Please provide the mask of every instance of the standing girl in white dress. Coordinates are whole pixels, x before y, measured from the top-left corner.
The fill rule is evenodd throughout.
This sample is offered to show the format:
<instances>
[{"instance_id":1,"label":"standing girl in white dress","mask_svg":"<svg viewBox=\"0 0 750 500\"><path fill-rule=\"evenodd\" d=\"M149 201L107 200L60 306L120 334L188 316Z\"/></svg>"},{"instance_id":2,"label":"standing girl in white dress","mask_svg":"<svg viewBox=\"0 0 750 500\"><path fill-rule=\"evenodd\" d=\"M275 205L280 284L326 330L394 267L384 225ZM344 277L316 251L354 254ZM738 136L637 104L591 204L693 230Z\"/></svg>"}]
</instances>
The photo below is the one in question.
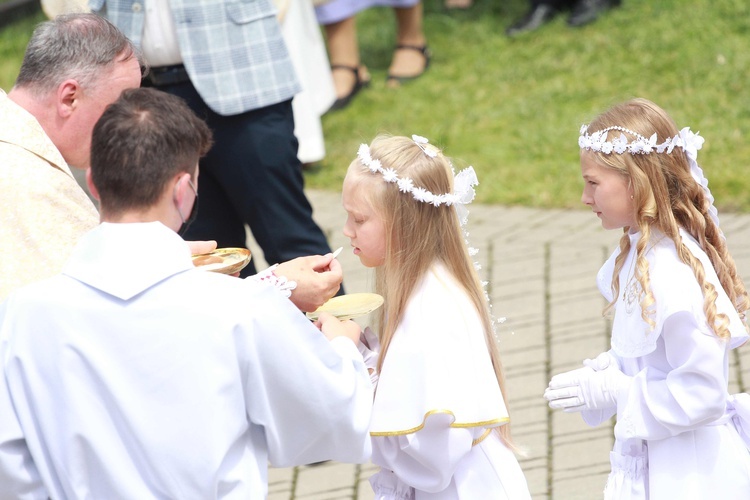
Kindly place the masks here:
<instances>
[{"instance_id":1,"label":"standing girl in white dress","mask_svg":"<svg viewBox=\"0 0 750 500\"><path fill-rule=\"evenodd\" d=\"M665 111L646 99L635 99L613 107L582 128L579 141L584 188L582 201L596 213L605 229L624 229L619 246L598 273L598 286L609 303L606 311L614 311L611 350L583 363L585 367L553 377L545 394L550 407L581 413L588 424L598 425L616 414L615 441L610 457L612 469L603 495L608 499L750 499L750 395L728 393L728 362L730 351L748 340L745 314L750 305L748 295L726 246L708 184L696 159L704 139L687 128L679 130Z\"/></svg>"},{"instance_id":2,"label":"standing girl in white dress","mask_svg":"<svg viewBox=\"0 0 750 500\"><path fill-rule=\"evenodd\" d=\"M530 498L527 483L510 444L501 365L487 300L464 239L458 211L473 198L476 176L470 167L455 178L450 161L423 137L378 137L368 146L363 144L348 170L343 187L343 205L348 214L344 232L364 266L376 268L376 290L386 300L379 312L379 341L370 335L368 345L375 353L366 352L376 388L371 427L373 462L382 468L370 480L377 500L446 499L504 499L521 500Z\"/></svg>"}]
</instances>

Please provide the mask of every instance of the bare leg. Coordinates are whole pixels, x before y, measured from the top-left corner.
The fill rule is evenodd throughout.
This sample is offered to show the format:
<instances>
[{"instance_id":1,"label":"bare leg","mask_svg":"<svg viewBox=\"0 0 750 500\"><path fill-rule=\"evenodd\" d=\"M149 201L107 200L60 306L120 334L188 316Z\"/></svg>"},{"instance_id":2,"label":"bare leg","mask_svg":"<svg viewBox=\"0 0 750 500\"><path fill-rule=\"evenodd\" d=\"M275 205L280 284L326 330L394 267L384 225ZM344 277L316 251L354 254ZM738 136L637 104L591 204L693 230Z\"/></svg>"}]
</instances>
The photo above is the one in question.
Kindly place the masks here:
<instances>
[{"instance_id":1,"label":"bare leg","mask_svg":"<svg viewBox=\"0 0 750 500\"><path fill-rule=\"evenodd\" d=\"M426 38L423 31L423 8L421 2L410 8L395 8L397 24L397 44L416 47L424 47L426 43ZM425 70L427 61L424 55L417 50L397 49L394 54L388 73L393 76L406 78L418 76ZM399 85L397 80L390 80L389 84Z\"/></svg>"},{"instance_id":2,"label":"bare leg","mask_svg":"<svg viewBox=\"0 0 750 500\"><path fill-rule=\"evenodd\" d=\"M466 9L470 8L473 4L473 0L445 0L444 3L445 7L449 9Z\"/></svg>"},{"instance_id":3,"label":"bare leg","mask_svg":"<svg viewBox=\"0 0 750 500\"><path fill-rule=\"evenodd\" d=\"M353 16L342 21L324 26L325 30L330 61L332 66L340 65L352 68L359 68L360 79L367 80L366 69L360 65L359 47L357 39L356 22ZM337 99L346 96L351 91L356 82L355 73L342 69L333 69L332 73Z\"/></svg>"}]
</instances>

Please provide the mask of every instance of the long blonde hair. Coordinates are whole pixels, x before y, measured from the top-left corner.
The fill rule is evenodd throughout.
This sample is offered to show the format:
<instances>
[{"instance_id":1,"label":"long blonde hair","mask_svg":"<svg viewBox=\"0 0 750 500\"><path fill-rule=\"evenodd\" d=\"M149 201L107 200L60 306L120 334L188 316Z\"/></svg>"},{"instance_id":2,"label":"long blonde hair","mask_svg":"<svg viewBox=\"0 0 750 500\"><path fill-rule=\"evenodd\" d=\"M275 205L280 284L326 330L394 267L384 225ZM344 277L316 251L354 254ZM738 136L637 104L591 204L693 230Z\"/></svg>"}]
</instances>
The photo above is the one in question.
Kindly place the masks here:
<instances>
[{"instance_id":1,"label":"long blonde hair","mask_svg":"<svg viewBox=\"0 0 750 500\"><path fill-rule=\"evenodd\" d=\"M498 348L493 333L491 317L483 288L469 253L456 211L452 206L444 205L437 207L429 203L417 201L409 194L400 192L396 184L386 183L380 174L374 174L356 158L349 167L347 176L357 187L358 195L363 197L383 220L385 231L385 262L376 269L376 292L385 298L384 307L377 311L381 348L378 370L381 368L396 329L403 318L407 303L417 285L435 262L441 262L463 288L481 318L487 346L497 380L506 401L503 371ZM453 193L453 170L449 159L439 152L434 158L429 156L413 141L405 137L380 135L370 145L371 156L379 160L384 168L391 168L402 178L408 177L418 186L436 194ZM511 445L508 424L499 428L500 435L507 444Z\"/></svg>"},{"instance_id":2,"label":"long blonde hair","mask_svg":"<svg viewBox=\"0 0 750 500\"><path fill-rule=\"evenodd\" d=\"M704 300L703 308L709 324L717 336L724 339L729 337L729 321L725 314L717 314L716 306L717 290L706 278L705 271L700 261L693 255L682 241L679 230L683 229L696 239L714 267L722 287L742 318L750 306L747 292L719 229L709 214L710 201L702 188L691 176L688 157L682 148L676 147L671 153L631 154L606 154L591 151L582 154L594 154L599 164L618 170L628 179L633 191L636 224L642 235L636 244L636 275L644 292L641 302L642 318L653 327L655 323L651 317L655 301L650 285L648 262L645 255L652 238L652 230L657 229L674 242L680 260L690 267L703 292ZM678 134L678 128L666 112L654 103L645 99L632 99L611 108L597 117L588 127L589 134L613 126L623 127L647 137L657 133L657 144ZM604 311L610 312L617 299L620 285L618 276L631 247L627 226L620 241L620 254L616 259L612 285L614 299ZM627 132L623 132L629 140L636 139Z\"/></svg>"}]
</instances>

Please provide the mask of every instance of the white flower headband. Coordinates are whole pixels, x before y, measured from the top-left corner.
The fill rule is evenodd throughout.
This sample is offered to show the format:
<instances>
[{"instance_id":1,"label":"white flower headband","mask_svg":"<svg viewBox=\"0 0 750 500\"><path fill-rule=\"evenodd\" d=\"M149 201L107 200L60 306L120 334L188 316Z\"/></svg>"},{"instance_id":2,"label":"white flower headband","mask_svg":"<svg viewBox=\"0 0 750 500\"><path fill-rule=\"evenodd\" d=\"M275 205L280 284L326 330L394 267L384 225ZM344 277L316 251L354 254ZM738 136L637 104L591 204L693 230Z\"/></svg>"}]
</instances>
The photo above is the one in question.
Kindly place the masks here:
<instances>
[{"instance_id":1,"label":"white flower headband","mask_svg":"<svg viewBox=\"0 0 750 500\"><path fill-rule=\"evenodd\" d=\"M405 177L399 177L396 171L391 168L384 168L379 160L372 157L369 146L361 143L357 154L359 161L373 173L380 173L386 182L396 184L401 192L411 194L415 200L431 204L438 207L442 205L455 206L462 225L466 223L467 215L464 205L471 203L475 197L474 186L478 185L478 179L472 166L468 167L454 176L454 193L435 194L423 188L414 186L412 179ZM412 135L412 139L428 157L435 158L439 152L438 148L430 143L426 138L416 135Z\"/></svg>"},{"instance_id":2,"label":"white flower headband","mask_svg":"<svg viewBox=\"0 0 750 500\"><path fill-rule=\"evenodd\" d=\"M708 186L708 181L697 162L697 152L701 149L705 139L697 133L692 132L689 127L685 127L676 135L660 144L656 144L657 134L653 134L648 138L629 129L618 126L612 126L590 134L588 132L588 125L583 125L580 130L579 143L579 148L606 154L623 154L627 152L631 154L671 153L676 146L682 148L689 160L691 175L703 189L710 203L709 214L718 228L719 226L718 212L714 205L714 198ZM613 131L621 131L620 136L611 141L607 140L608 132ZM628 133L636 138L630 143L623 132Z\"/></svg>"},{"instance_id":3,"label":"white flower headband","mask_svg":"<svg viewBox=\"0 0 750 500\"><path fill-rule=\"evenodd\" d=\"M628 152L632 154L649 154L653 151L660 153L666 152L670 155L675 147L681 147L692 159L697 160L697 151L702 148L705 139L697 133L693 133L689 127L685 127L675 136L660 144L656 144L657 134L653 134L648 138L629 129L618 126L612 126L588 135L588 125L583 125L580 131L579 144L580 148L608 154L614 153L621 154ZM613 130L620 131L620 136L612 141L607 141L608 133ZM629 134L637 138L630 143L622 132Z\"/></svg>"},{"instance_id":4,"label":"white flower headband","mask_svg":"<svg viewBox=\"0 0 750 500\"><path fill-rule=\"evenodd\" d=\"M468 233L464 227L468 221L468 210L465 206L473 201L475 197L474 186L478 185L478 179L473 167L469 166L454 176L454 192L437 195L421 187L415 187L412 180L407 177L400 178L393 168L384 168L378 159L372 158L369 146L361 143L357 154L359 161L373 173L379 173L387 183L396 183L401 192L411 194L414 199L421 202L429 203L437 207L442 205L453 206L456 210L470 257L478 255L478 250L470 245L468 239ZM412 140L423 152L427 157L434 158L440 153L440 149L429 143L428 139L418 135L412 135ZM492 314L492 304L486 289L489 282L482 281L486 301L490 310L491 326L497 339L496 323L505 323L505 318L496 319ZM481 270L481 265L475 261L474 266L477 271Z\"/></svg>"}]
</instances>

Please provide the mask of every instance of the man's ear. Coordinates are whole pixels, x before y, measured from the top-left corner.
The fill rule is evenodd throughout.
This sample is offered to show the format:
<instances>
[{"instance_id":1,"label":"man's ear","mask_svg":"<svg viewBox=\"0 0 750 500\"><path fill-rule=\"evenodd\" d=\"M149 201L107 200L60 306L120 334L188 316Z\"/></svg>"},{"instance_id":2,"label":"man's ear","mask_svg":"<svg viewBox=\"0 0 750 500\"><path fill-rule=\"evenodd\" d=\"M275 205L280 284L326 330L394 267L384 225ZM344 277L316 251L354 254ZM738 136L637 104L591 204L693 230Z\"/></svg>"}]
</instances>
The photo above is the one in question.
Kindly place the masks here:
<instances>
[{"instance_id":1,"label":"man's ear","mask_svg":"<svg viewBox=\"0 0 750 500\"><path fill-rule=\"evenodd\" d=\"M97 201L101 201L98 191L92 180L91 168L86 170L86 183L89 190L91 194Z\"/></svg>"},{"instance_id":2,"label":"man's ear","mask_svg":"<svg viewBox=\"0 0 750 500\"><path fill-rule=\"evenodd\" d=\"M57 95L57 107L58 115L64 118L68 118L73 112L78 105L82 95L82 90L80 84L74 79L69 79L62 82L58 87L56 97Z\"/></svg>"},{"instance_id":3,"label":"man's ear","mask_svg":"<svg viewBox=\"0 0 750 500\"><path fill-rule=\"evenodd\" d=\"M186 172L180 172L173 177L172 186L174 202L182 209L185 205L186 200L190 195L194 195L193 189L190 185L191 179L191 175Z\"/></svg>"}]
</instances>

